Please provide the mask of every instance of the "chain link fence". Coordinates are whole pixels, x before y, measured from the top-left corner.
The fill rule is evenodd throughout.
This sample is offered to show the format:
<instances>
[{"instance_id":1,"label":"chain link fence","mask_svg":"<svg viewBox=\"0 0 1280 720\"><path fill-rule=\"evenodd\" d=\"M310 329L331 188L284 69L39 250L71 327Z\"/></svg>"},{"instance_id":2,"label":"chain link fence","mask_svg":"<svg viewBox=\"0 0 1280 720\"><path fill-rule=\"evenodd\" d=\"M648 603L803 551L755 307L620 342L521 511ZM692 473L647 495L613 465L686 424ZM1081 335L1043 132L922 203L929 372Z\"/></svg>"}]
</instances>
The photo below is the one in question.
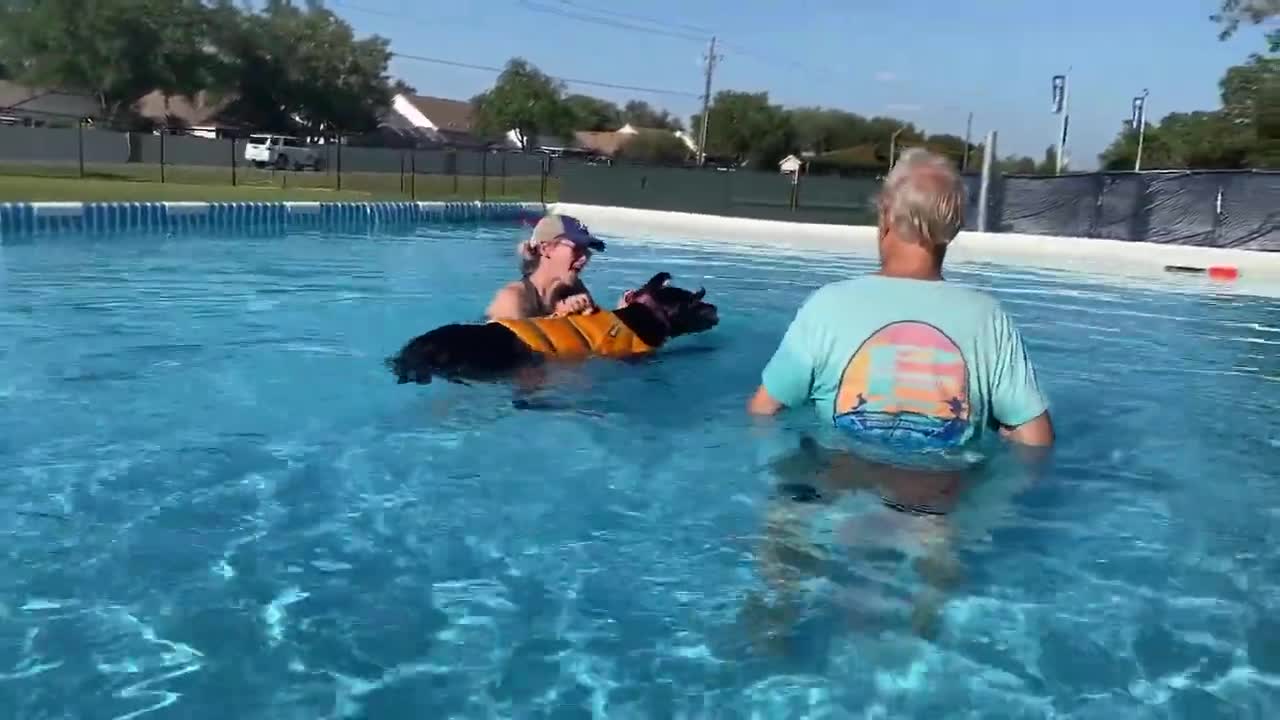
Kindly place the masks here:
<instances>
[{"instance_id":1,"label":"chain link fence","mask_svg":"<svg viewBox=\"0 0 1280 720\"><path fill-rule=\"evenodd\" d=\"M82 123L68 127L0 126L0 176L19 179L8 194L22 191L23 185L38 185L40 179L69 179L271 190L311 191L319 200L327 193L341 193L344 200L356 195L389 200L500 200L552 202L557 198L558 178L549 177L550 158L540 154L458 149L405 149L355 146L342 136L314 138L309 142L274 147L265 156L258 147L248 154L250 138L208 138L170 132L125 132Z\"/></svg>"}]
</instances>

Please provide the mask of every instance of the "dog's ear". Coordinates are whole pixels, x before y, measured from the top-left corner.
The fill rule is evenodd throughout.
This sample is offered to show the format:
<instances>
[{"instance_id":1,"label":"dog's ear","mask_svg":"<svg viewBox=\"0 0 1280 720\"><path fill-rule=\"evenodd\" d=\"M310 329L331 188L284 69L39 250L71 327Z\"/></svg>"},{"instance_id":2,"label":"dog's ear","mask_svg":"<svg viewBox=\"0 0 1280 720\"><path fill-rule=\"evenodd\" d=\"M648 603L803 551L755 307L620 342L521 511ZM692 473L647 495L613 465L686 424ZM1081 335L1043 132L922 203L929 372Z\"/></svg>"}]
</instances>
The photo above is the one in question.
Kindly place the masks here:
<instances>
[{"instance_id":1,"label":"dog's ear","mask_svg":"<svg viewBox=\"0 0 1280 720\"><path fill-rule=\"evenodd\" d=\"M700 287L698 291L693 294L693 301L700 301L704 298L706 292L704 287Z\"/></svg>"},{"instance_id":2,"label":"dog's ear","mask_svg":"<svg viewBox=\"0 0 1280 720\"><path fill-rule=\"evenodd\" d=\"M644 288L652 290L658 289L666 285L672 278L671 274L667 272L659 272L652 277L645 285Z\"/></svg>"}]
</instances>

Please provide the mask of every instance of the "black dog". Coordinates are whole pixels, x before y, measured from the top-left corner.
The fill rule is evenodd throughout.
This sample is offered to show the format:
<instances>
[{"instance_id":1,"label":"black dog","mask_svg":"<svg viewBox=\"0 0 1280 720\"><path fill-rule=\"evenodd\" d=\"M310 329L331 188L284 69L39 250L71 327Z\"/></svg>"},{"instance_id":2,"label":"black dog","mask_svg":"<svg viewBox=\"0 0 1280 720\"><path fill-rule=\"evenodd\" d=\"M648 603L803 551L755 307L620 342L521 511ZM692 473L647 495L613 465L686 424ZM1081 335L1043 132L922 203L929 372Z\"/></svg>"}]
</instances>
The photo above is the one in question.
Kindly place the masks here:
<instances>
[{"instance_id":1,"label":"black dog","mask_svg":"<svg viewBox=\"0 0 1280 720\"><path fill-rule=\"evenodd\" d=\"M655 274L644 286L625 294L626 306L614 311L599 310L592 314L442 326L415 338L385 362L399 383L427 384L437 375L453 382L500 379L520 369L536 366L550 360L574 361L595 357L628 358L652 353L672 337L706 331L718 324L717 306L703 301L705 289L693 292L669 285L670 273Z\"/></svg>"}]
</instances>

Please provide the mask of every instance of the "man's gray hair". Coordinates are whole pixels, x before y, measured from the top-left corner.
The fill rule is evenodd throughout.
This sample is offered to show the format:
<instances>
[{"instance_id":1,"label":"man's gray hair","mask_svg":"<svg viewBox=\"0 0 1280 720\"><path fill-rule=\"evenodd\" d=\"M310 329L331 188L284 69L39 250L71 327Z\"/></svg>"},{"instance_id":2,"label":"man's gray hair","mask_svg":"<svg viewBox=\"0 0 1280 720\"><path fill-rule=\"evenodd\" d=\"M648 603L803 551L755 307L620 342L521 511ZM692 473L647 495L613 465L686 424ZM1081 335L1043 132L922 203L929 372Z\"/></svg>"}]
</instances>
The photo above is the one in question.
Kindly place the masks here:
<instances>
[{"instance_id":1,"label":"man's gray hair","mask_svg":"<svg viewBox=\"0 0 1280 720\"><path fill-rule=\"evenodd\" d=\"M944 249L963 227L965 203L965 187L953 164L944 157L920 148L911 148L902 153L885 180L880 197L880 207L889 226L894 232L914 239L932 249Z\"/></svg>"}]
</instances>

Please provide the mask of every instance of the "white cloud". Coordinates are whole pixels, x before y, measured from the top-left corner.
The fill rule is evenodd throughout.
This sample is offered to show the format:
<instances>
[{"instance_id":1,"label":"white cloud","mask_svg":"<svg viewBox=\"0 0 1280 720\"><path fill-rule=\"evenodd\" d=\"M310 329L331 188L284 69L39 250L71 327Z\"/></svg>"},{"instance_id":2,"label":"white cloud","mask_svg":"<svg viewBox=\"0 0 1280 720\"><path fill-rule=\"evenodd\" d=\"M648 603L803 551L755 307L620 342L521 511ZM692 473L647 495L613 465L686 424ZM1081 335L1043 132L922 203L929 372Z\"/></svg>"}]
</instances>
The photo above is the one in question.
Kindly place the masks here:
<instances>
[{"instance_id":1,"label":"white cloud","mask_svg":"<svg viewBox=\"0 0 1280 720\"><path fill-rule=\"evenodd\" d=\"M897 78L897 74L891 71L883 70L876 73L874 77L877 82L888 83L895 81Z\"/></svg>"}]
</instances>

